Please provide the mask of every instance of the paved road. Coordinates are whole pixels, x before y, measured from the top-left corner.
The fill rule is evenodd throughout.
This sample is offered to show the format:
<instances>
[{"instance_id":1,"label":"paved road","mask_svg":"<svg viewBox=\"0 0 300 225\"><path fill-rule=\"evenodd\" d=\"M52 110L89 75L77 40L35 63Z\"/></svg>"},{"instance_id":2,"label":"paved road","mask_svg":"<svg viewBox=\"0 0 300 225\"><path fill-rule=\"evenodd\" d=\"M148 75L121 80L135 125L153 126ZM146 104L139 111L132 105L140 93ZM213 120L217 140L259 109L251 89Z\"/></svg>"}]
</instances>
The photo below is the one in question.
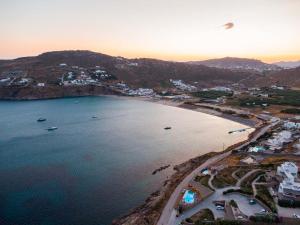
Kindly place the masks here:
<instances>
[{"instance_id":1,"label":"paved road","mask_svg":"<svg viewBox=\"0 0 300 225\"><path fill-rule=\"evenodd\" d=\"M228 195L223 195L223 191L230 189L239 189L236 187L226 187L228 188L219 189L215 191L212 195L203 201L193 208L190 209L185 212L175 219L172 224L177 225L181 223L181 221L185 220L185 219L190 217L198 212L202 209L208 208L209 209L214 213L215 218L224 218L224 213L226 213L222 210L217 210L214 204L213 205L213 201L218 201L222 200L229 201L233 199L234 200L238 203L239 208L242 213L248 216L255 215L253 214L260 212L263 208L264 210L263 206L258 203L254 205L250 205L249 202L248 197L246 197L237 193L227 194Z\"/></svg>"},{"instance_id":2,"label":"paved road","mask_svg":"<svg viewBox=\"0 0 300 225\"><path fill-rule=\"evenodd\" d=\"M208 167L210 165L230 155L231 153L232 152L227 152L220 155L215 156L209 159L204 163L196 169L193 171L186 177L184 179L176 188L172 194L164 209L158 222L157 225L163 225L174 224L174 222L176 218L176 211L174 208L177 199L179 195L183 188L185 188L188 184L194 177L197 174L203 169Z\"/></svg>"},{"instance_id":3,"label":"paved road","mask_svg":"<svg viewBox=\"0 0 300 225\"><path fill-rule=\"evenodd\" d=\"M209 159L208 160L193 171L186 177L184 179L176 188L170 197L170 198L164 208L157 224L158 225L171 225L175 224L176 220L176 211L174 208L177 199L179 195L183 188L185 188L188 184L194 177L197 173L199 173L202 169L206 168L210 165L230 155L231 151L215 156ZM278 121L273 123L272 123L262 128L248 141L242 145L236 148L236 150L239 150L246 146L255 141L264 134L267 130L276 125L280 122Z\"/></svg>"}]
</instances>

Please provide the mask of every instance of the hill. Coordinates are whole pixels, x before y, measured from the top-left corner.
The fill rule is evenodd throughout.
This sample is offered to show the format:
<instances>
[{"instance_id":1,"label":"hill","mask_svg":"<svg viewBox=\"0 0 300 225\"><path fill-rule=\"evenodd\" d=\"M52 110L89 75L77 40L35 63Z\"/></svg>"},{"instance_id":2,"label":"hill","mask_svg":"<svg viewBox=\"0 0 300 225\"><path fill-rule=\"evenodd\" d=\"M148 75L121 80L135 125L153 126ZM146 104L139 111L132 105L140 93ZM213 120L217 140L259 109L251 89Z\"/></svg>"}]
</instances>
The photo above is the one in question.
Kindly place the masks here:
<instances>
[{"instance_id":1,"label":"hill","mask_svg":"<svg viewBox=\"0 0 300 225\"><path fill-rule=\"evenodd\" d=\"M289 69L293 68L300 67L300 61L279 61L281 62L272 63L275 65L279 66L283 68Z\"/></svg>"},{"instance_id":2,"label":"hill","mask_svg":"<svg viewBox=\"0 0 300 225\"><path fill-rule=\"evenodd\" d=\"M213 67L226 69L237 70L252 70L261 72L265 71L280 70L280 67L276 65L270 64L265 63L259 60L253 59L242 58L224 57L226 58L213 59L202 61L192 61L188 63L198 65L204 65L209 67Z\"/></svg>"},{"instance_id":3,"label":"hill","mask_svg":"<svg viewBox=\"0 0 300 225\"><path fill-rule=\"evenodd\" d=\"M77 50L79 51L64 51L48 52L37 56L20 58L12 60L8 60L0 61L0 79L15 79L24 78L33 80L35 84L41 82L48 84L54 85L59 83L65 74L71 73L75 76L82 74L89 75L94 74L96 70L101 70L109 74L117 80L126 82L129 85L135 87L167 87L171 85L169 79L181 79L187 82L196 82L201 86L205 87L215 85L221 85L234 83L246 78L254 73L250 72L237 72L226 69L212 68L202 65L191 64L143 58L139 59L128 59L121 57L116 57L94 52Z\"/></svg>"},{"instance_id":4,"label":"hill","mask_svg":"<svg viewBox=\"0 0 300 225\"><path fill-rule=\"evenodd\" d=\"M283 86L295 87L300 88L300 67L298 67L296 68L283 70L272 73L267 76L258 78L252 83L257 84L260 86L278 85Z\"/></svg>"}]
</instances>

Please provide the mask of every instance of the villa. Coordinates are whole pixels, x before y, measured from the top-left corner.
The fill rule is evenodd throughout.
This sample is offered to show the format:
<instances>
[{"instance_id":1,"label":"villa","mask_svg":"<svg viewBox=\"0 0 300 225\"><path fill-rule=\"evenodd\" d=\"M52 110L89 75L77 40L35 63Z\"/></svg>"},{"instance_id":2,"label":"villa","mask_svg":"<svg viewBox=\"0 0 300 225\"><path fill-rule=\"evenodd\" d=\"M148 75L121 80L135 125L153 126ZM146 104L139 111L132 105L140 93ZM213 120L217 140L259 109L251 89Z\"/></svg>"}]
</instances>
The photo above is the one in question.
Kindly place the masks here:
<instances>
[{"instance_id":1,"label":"villa","mask_svg":"<svg viewBox=\"0 0 300 225\"><path fill-rule=\"evenodd\" d=\"M292 162L285 162L277 168L277 175L278 175L283 178L283 180L280 184L278 190L278 197L281 199L292 199L299 198L300 196L300 183L296 181L297 179L298 168L296 164Z\"/></svg>"},{"instance_id":2,"label":"villa","mask_svg":"<svg viewBox=\"0 0 300 225\"><path fill-rule=\"evenodd\" d=\"M284 130L274 136L272 139L268 139L267 143L266 143L270 148L270 150L274 150L281 149L283 145L283 144L288 143L292 141L292 133L290 131Z\"/></svg>"}]
</instances>

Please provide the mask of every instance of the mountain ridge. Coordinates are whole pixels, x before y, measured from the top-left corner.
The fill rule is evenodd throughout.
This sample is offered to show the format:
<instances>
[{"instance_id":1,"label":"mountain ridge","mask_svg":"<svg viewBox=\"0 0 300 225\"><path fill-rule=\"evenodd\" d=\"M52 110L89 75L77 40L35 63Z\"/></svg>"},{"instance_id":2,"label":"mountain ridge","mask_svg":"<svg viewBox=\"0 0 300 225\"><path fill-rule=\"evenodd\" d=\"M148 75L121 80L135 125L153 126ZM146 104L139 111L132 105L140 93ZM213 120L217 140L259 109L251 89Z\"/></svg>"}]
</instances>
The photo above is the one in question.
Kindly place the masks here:
<instances>
[{"instance_id":1,"label":"mountain ridge","mask_svg":"<svg viewBox=\"0 0 300 225\"><path fill-rule=\"evenodd\" d=\"M266 71L274 70L278 70L282 69L279 66L262 62L261 60L255 59L246 58L228 57L223 57L225 58L207 59L209 60L197 61L189 61L190 64L203 65L210 67L214 67L219 68L237 70L252 70L261 72Z\"/></svg>"}]
</instances>

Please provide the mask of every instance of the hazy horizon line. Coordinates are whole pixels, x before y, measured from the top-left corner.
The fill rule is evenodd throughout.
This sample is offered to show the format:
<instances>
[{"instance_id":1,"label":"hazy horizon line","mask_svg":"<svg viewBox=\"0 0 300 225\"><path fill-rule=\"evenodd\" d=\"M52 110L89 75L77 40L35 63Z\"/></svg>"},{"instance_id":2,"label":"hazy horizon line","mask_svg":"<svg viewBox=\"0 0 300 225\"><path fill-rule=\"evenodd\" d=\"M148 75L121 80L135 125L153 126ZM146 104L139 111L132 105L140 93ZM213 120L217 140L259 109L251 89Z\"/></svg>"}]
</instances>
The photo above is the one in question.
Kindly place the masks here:
<instances>
[{"instance_id":1,"label":"hazy horizon line","mask_svg":"<svg viewBox=\"0 0 300 225\"><path fill-rule=\"evenodd\" d=\"M248 59L259 60L265 63L270 63L287 62L295 62L300 61L300 55L299 57L295 56L284 56L282 57L278 56L274 56L275 59L272 60L273 57L269 57L239 56L234 56L230 55L218 56L212 57L214 56L209 56L205 57L205 56L185 55L171 54L166 54L164 58L163 53L162 56L155 56L151 54L147 54L138 56L138 54L123 54L125 55L119 54L107 53L104 51L100 51L88 49L66 49L62 50L47 50L31 54L7 57L3 56L0 57L0 60L14 60L22 58L31 57L35 57L45 53L52 52L75 51L87 51L108 55L114 57L121 57L129 59L139 59L144 58L161 60L166 61L180 62L201 61L209 60L213 59L232 58L239 58ZM172 59L171 55L179 59ZM181 55L182 59L180 61L180 57ZM270 60L267 59L269 58Z\"/></svg>"}]
</instances>

